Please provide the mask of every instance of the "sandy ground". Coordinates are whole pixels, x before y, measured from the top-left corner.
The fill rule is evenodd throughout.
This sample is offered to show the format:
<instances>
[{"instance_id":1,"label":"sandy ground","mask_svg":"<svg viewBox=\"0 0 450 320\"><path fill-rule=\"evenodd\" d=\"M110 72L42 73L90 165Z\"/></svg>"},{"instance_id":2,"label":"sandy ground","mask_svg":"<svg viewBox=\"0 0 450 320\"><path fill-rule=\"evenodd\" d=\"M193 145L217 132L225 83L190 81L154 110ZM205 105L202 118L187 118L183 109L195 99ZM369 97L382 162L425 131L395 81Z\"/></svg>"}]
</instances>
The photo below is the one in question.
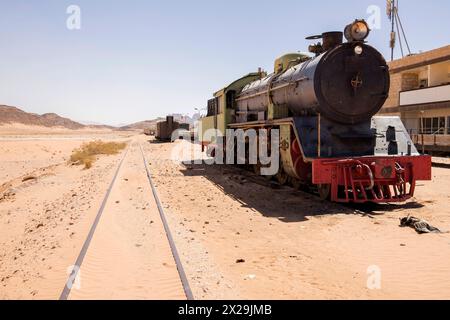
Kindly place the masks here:
<instances>
[{"instance_id":1,"label":"sandy ground","mask_svg":"<svg viewBox=\"0 0 450 320\"><path fill-rule=\"evenodd\" d=\"M124 154L101 157L90 170L68 165L67 161L71 151L85 141L96 139L129 141L129 149L81 268L79 287L72 290L69 299L119 298L134 299L178 299L184 298L180 282L145 174L145 170L138 146L142 144L195 298L200 299L324 299L375 298L398 299L450 299L450 234L417 235L413 229L398 227L399 218L410 214L425 219L443 230L450 230L450 215L448 185L450 169L434 168L434 182L419 183L415 200L401 206L375 206L369 215L348 207L322 202L312 195L286 188L274 189L249 173L231 167L187 166L170 159L176 144L150 143L145 136L125 136L121 133L47 133L33 132L29 135L0 135L0 292L0 299L57 299L78 256L118 165ZM369 289L367 284L373 277L379 271L381 289Z\"/></svg>"},{"instance_id":2,"label":"sandy ground","mask_svg":"<svg viewBox=\"0 0 450 320\"><path fill-rule=\"evenodd\" d=\"M109 129L100 129L96 128L88 127L81 129L73 130L62 127L48 127L27 125L18 123L13 123L11 124L0 124L0 137L11 136L24 136L28 137L33 136L42 136L53 137L62 135L69 136L92 135L101 135L112 134L110 135L124 134L123 132L121 133L115 132Z\"/></svg>"},{"instance_id":3,"label":"sandy ground","mask_svg":"<svg viewBox=\"0 0 450 320\"><path fill-rule=\"evenodd\" d=\"M80 270L68 299L184 299L184 292L147 179L143 159L137 142L127 133L100 132L96 133L76 132L57 132L53 135L49 132L42 136L39 131L27 136L4 135L0 137L0 246L0 299L58 299L84 243L120 161L125 153L126 156ZM106 141L128 141L129 151L115 156L100 157L90 170L84 170L80 167L72 166L67 162L72 150L79 147L82 143L100 139Z\"/></svg>"},{"instance_id":4,"label":"sandy ground","mask_svg":"<svg viewBox=\"0 0 450 320\"><path fill-rule=\"evenodd\" d=\"M364 299L368 298L399 299L450 299L450 234L417 235L413 229L399 227L399 218L409 214L425 219L444 230L450 230L450 215L448 185L450 169L434 168L434 182L420 183L417 189L416 198L404 205L374 206L370 214L349 208L319 201L316 197L287 188L273 189L242 177L234 168L199 166L186 166L171 161L173 144L148 144L146 148L157 188L175 230L176 237L196 297L204 299L226 298L261 299ZM380 289L376 289L376 279L380 279ZM246 262L237 263L241 259Z\"/></svg>"},{"instance_id":5,"label":"sandy ground","mask_svg":"<svg viewBox=\"0 0 450 320\"><path fill-rule=\"evenodd\" d=\"M93 135L86 138L83 134L67 136L54 135L36 136L40 133L33 132L33 136L21 137L2 136L0 140L0 234L1 249L0 254L0 298L25 298L54 299L58 297L67 278L67 269L74 263L80 248L86 237L117 163L117 156L100 158L92 170L84 170L80 167L68 165L67 160L72 150L80 146L83 142L104 138L103 134ZM117 133L116 139L127 139ZM23 180L32 177L28 182Z\"/></svg>"}]
</instances>

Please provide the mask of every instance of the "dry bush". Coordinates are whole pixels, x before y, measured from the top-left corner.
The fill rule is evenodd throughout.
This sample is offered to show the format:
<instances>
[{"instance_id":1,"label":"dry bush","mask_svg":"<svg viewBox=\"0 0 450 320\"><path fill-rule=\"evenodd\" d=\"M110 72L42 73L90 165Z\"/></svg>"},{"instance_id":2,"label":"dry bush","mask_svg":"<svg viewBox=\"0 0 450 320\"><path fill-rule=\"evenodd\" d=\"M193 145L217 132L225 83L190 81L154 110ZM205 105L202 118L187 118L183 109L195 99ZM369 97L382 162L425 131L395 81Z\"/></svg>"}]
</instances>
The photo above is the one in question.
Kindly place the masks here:
<instances>
[{"instance_id":1,"label":"dry bush","mask_svg":"<svg viewBox=\"0 0 450 320\"><path fill-rule=\"evenodd\" d=\"M94 142L85 143L78 149L74 150L70 158L70 163L77 165L84 165L86 170L87 169L91 168L95 160L97 155L112 155L118 153L126 147L126 143L107 142L99 141L92 141Z\"/></svg>"}]
</instances>

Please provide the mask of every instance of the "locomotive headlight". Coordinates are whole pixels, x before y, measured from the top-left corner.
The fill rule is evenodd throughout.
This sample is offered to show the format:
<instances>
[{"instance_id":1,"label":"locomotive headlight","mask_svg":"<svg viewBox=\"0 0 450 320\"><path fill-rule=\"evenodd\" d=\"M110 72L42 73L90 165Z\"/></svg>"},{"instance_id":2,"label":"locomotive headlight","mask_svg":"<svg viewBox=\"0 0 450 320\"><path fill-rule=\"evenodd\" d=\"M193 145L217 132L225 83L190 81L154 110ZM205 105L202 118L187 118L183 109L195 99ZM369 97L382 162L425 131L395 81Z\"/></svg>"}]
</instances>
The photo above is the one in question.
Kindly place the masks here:
<instances>
[{"instance_id":1,"label":"locomotive headlight","mask_svg":"<svg viewBox=\"0 0 450 320\"><path fill-rule=\"evenodd\" d=\"M345 29L345 38L349 41L361 41L365 40L368 36L370 32L370 28L365 20L356 20L353 23L348 25Z\"/></svg>"},{"instance_id":2,"label":"locomotive headlight","mask_svg":"<svg viewBox=\"0 0 450 320\"><path fill-rule=\"evenodd\" d=\"M360 46L356 46L354 49L354 51L356 55L361 55L363 52L363 48Z\"/></svg>"}]
</instances>

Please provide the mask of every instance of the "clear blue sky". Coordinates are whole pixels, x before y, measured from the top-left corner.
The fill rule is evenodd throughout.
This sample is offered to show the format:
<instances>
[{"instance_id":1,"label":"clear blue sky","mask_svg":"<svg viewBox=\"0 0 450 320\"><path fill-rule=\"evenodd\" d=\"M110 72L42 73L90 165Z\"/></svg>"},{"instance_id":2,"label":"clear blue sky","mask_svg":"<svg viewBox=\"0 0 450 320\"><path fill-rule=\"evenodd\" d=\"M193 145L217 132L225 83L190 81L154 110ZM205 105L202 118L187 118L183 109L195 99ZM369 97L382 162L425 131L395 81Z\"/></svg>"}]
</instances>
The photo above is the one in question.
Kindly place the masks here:
<instances>
[{"instance_id":1,"label":"clear blue sky","mask_svg":"<svg viewBox=\"0 0 450 320\"><path fill-rule=\"evenodd\" d=\"M168 113L193 113L195 107L203 107L213 92L242 75L256 70L260 66L271 72L274 58L285 52L306 50L308 42L304 40L305 36L332 30L340 30L355 18L368 18L366 11L369 5L379 5L381 9L381 29L373 32L368 40L388 57L389 22L385 16L385 0L344 0L340 1L260 0L243 1L185 0L120 0L0 0L0 103L21 107L27 111L39 113L54 112L74 119L112 124L127 123L162 116ZM424 51L449 44L450 24L450 0L421 1L417 0L400 0L400 12L413 52ZM81 30L70 31L66 28L67 8L71 3L81 7Z\"/></svg>"}]
</instances>

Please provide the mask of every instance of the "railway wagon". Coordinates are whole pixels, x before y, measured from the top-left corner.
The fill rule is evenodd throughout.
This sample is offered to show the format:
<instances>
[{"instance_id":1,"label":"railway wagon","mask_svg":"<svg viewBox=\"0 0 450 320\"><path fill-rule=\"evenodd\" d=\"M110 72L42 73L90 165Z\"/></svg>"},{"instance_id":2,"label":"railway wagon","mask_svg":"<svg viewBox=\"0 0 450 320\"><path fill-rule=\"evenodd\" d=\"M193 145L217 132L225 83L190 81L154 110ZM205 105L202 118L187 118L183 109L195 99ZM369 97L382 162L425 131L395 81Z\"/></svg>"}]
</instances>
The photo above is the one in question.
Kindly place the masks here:
<instances>
[{"instance_id":1,"label":"railway wagon","mask_svg":"<svg viewBox=\"0 0 450 320\"><path fill-rule=\"evenodd\" d=\"M180 129L189 130L189 124L184 123L180 123L176 121L174 121L174 117L172 116L167 116L165 121L161 121L157 123L157 127L155 136L157 140L164 141L171 141L172 139L172 133L177 130Z\"/></svg>"},{"instance_id":2,"label":"railway wagon","mask_svg":"<svg viewBox=\"0 0 450 320\"><path fill-rule=\"evenodd\" d=\"M227 129L255 130L266 129L269 137L275 128L279 134L279 171L272 178L283 184L290 184L297 188L305 186L316 191L322 198L337 202L402 202L413 197L417 180L431 180L431 157L419 154L399 117L379 117L374 115L381 109L389 94L390 82L389 68L383 56L365 41L371 31L365 20L356 20L345 27L344 32L327 32L306 38L315 41L309 48L309 54L291 53L276 59L273 73L268 74L260 70L238 79L214 94L214 98L208 101L207 116L201 119L200 142L211 154L222 146L227 153L226 145L215 143L220 136L224 137ZM261 170L261 162L250 163L248 157L246 161L258 174ZM216 131L214 135L204 133L212 129ZM261 139L258 134L256 144Z\"/></svg>"}]
</instances>

